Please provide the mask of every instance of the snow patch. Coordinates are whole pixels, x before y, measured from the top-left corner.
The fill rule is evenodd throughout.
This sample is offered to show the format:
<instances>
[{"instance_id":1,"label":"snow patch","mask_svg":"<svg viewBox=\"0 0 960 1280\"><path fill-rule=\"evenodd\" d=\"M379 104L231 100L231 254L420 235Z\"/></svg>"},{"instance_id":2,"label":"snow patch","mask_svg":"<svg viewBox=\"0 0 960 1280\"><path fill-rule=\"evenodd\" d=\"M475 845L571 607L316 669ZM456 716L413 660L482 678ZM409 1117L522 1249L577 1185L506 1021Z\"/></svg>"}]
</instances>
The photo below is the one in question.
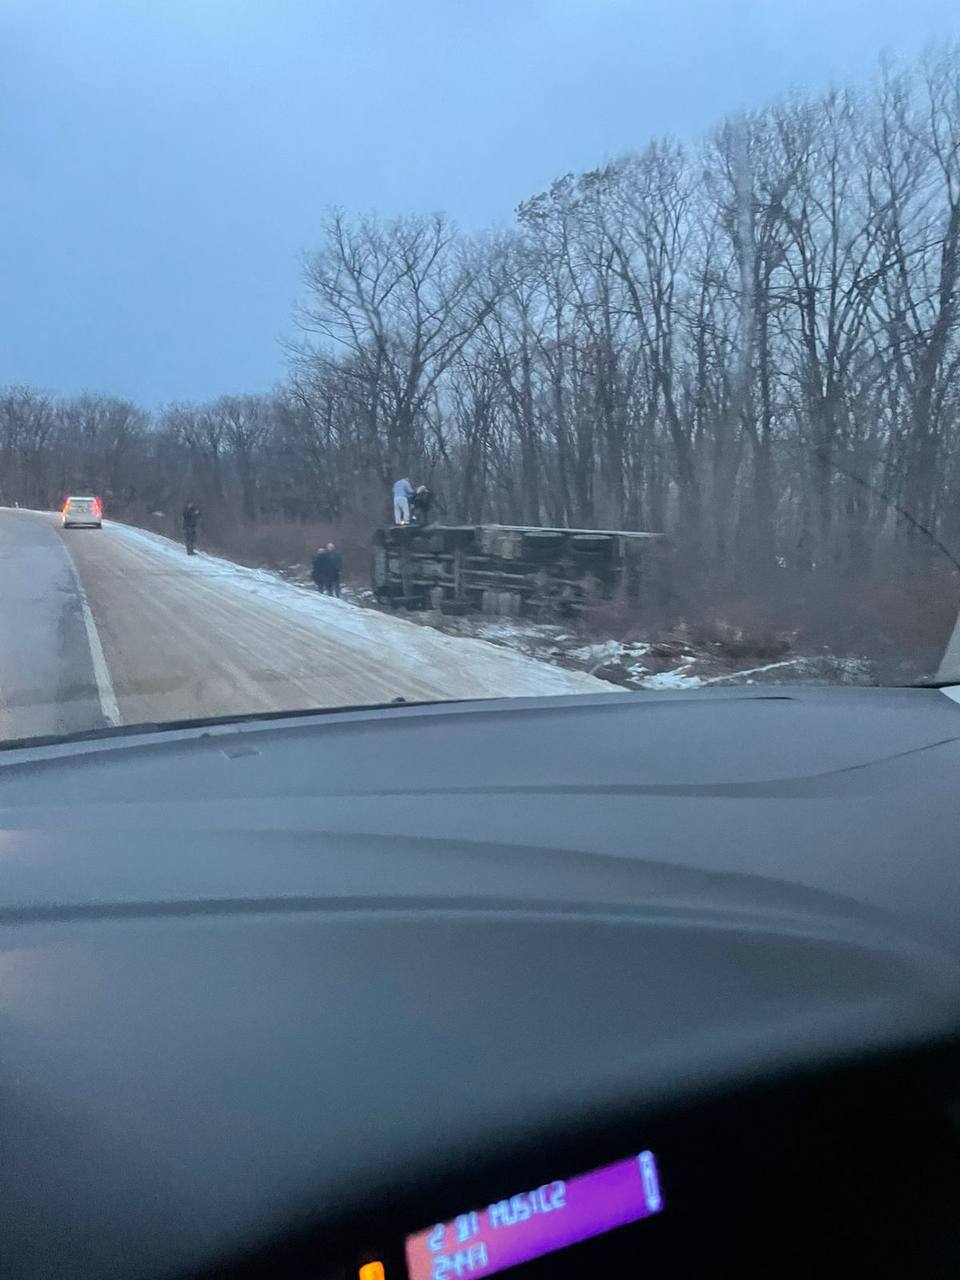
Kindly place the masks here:
<instances>
[{"instance_id":1,"label":"snow patch","mask_svg":"<svg viewBox=\"0 0 960 1280\"><path fill-rule=\"evenodd\" d=\"M622 643L614 640L591 644L568 650L568 656L578 661L599 665L609 661L622 658L624 654L624 647Z\"/></svg>"},{"instance_id":2,"label":"snow patch","mask_svg":"<svg viewBox=\"0 0 960 1280\"><path fill-rule=\"evenodd\" d=\"M702 687L705 682L701 677L685 674L684 669L678 668L673 670L643 677L639 682L642 688L655 690L688 689Z\"/></svg>"},{"instance_id":3,"label":"snow patch","mask_svg":"<svg viewBox=\"0 0 960 1280\"><path fill-rule=\"evenodd\" d=\"M707 678L701 683L712 684L734 680L745 679L774 670L808 665L808 659L799 658L780 661L749 669L738 670L724 675Z\"/></svg>"}]
</instances>

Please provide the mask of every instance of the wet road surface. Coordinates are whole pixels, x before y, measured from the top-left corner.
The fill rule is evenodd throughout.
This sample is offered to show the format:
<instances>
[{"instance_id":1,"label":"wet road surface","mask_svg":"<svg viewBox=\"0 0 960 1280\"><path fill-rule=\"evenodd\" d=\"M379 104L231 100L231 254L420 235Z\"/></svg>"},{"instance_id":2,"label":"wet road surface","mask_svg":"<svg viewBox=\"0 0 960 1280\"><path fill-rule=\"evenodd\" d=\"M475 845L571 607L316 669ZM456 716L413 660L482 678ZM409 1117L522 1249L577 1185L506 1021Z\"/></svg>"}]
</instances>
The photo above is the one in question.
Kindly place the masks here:
<instances>
[{"instance_id":1,"label":"wet road surface","mask_svg":"<svg viewBox=\"0 0 960 1280\"><path fill-rule=\"evenodd\" d=\"M31 514L0 509L0 739L67 733L103 726L106 722L101 707L85 622L79 585L73 562L54 520ZM96 536L96 531L78 530L80 536Z\"/></svg>"}]
</instances>

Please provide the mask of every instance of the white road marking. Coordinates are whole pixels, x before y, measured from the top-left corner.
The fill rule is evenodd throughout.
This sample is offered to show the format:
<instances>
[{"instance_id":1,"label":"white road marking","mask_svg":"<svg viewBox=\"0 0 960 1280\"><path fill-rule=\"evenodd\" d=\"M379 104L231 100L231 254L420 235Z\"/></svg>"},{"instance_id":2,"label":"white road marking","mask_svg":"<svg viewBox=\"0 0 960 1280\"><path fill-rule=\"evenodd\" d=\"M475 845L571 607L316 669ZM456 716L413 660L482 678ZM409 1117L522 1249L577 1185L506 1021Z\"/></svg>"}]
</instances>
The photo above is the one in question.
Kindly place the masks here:
<instances>
[{"instance_id":1,"label":"white road marking","mask_svg":"<svg viewBox=\"0 0 960 1280\"><path fill-rule=\"evenodd\" d=\"M958 703L960 703L960 686L953 685L951 686L942 688L940 691L945 696Z\"/></svg>"},{"instance_id":2,"label":"white road marking","mask_svg":"<svg viewBox=\"0 0 960 1280\"><path fill-rule=\"evenodd\" d=\"M74 565L74 572L92 663L102 715L109 726L118 726L121 722L120 710L98 632L86 595Z\"/></svg>"},{"instance_id":3,"label":"white road marking","mask_svg":"<svg viewBox=\"0 0 960 1280\"><path fill-rule=\"evenodd\" d=\"M121 722L121 716L108 665L104 653L98 630L76 565L66 540L63 544L73 576L80 604L102 716L108 726L118 726ZM49 512L39 512L43 514L49 516Z\"/></svg>"}]
</instances>

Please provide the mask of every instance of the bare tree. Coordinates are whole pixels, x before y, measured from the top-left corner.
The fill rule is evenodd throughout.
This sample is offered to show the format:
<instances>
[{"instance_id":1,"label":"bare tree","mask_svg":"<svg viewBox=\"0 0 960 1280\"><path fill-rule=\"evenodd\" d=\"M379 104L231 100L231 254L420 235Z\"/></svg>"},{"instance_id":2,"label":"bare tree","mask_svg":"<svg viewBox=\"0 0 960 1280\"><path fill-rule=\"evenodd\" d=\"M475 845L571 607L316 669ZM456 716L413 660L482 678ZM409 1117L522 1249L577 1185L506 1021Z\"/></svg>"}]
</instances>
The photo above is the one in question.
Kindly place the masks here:
<instances>
[{"instance_id":1,"label":"bare tree","mask_svg":"<svg viewBox=\"0 0 960 1280\"><path fill-rule=\"evenodd\" d=\"M323 247L304 263L304 296L295 316L304 332L321 336L345 350L368 385L376 432L382 431L384 442L384 478L406 467L423 450L423 412L438 383L483 318L485 306L474 288L476 274L470 253L446 219L439 215L429 220L414 218L385 223L366 218L353 225L339 210L328 218ZM325 358L309 346L299 358Z\"/></svg>"}]
</instances>

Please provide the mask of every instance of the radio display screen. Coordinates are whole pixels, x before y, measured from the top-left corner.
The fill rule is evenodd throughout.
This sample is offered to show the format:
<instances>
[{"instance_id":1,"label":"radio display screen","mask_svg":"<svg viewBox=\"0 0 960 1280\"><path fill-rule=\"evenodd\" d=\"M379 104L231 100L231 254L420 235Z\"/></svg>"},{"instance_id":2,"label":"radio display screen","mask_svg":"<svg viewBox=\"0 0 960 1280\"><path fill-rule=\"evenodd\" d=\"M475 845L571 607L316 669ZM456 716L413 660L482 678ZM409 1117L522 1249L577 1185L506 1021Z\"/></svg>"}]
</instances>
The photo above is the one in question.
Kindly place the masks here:
<instances>
[{"instance_id":1,"label":"radio display screen","mask_svg":"<svg viewBox=\"0 0 960 1280\"><path fill-rule=\"evenodd\" d=\"M567 1180L557 1180L503 1199L412 1235L405 1240L409 1280L461 1280L465 1277L485 1277L660 1212L663 1204L655 1156L650 1150Z\"/></svg>"}]
</instances>

